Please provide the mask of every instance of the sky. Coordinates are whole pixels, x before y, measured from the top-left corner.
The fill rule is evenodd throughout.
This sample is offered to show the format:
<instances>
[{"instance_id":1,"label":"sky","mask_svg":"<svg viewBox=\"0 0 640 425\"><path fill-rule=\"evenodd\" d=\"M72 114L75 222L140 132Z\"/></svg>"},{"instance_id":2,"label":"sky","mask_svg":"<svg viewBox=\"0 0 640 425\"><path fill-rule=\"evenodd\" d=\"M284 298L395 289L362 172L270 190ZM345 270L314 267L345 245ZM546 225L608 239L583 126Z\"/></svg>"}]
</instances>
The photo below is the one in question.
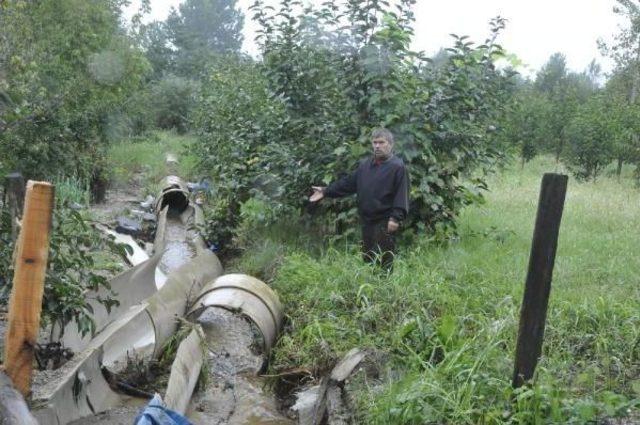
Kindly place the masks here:
<instances>
[{"instance_id":1,"label":"sky","mask_svg":"<svg viewBox=\"0 0 640 425\"><path fill-rule=\"evenodd\" d=\"M533 76L554 52L560 52L566 54L568 67L575 71L583 71L594 58L602 65L604 71L610 71L613 65L609 59L599 55L597 40L611 41L621 22L619 17L612 12L616 0L417 0L414 10L416 19L415 32L412 48L430 55L452 44L450 34L467 35L477 43L483 42L489 34L489 22L491 18L500 15L508 20L506 28L498 41L508 52L516 55L526 65L519 71L525 75ZM245 12L244 50L255 56L258 50L253 42L256 26L251 20L248 8L254 0L238 0L239 7ZM181 0L151 0L152 12L144 21L164 20L172 6L177 7ZM267 4L277 5L279 0L265 0ZM130 11L137 6L133 0Z\"/></svg>"}]
</instances>

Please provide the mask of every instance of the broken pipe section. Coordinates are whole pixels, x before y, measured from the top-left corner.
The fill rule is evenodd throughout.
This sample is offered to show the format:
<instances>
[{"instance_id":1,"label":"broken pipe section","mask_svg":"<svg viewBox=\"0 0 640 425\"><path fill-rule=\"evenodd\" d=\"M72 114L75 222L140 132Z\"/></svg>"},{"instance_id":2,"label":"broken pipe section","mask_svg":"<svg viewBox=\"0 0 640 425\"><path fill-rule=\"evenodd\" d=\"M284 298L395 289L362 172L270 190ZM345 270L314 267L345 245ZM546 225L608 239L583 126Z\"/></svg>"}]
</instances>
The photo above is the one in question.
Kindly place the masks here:
<instances>
[{"instance_id":1,"label":"broken pipe section","mask_svg":"<svg viewBox=\"0 0 640 425\"><path fill-rule=\"evenodd\" d=\"M112 389L106 378L124 370L129 358L148 358L158 355L163 345L177 330L177 318L186 314L202 326L203 332L192 333L179 349L174 363L166 396L169 406L175 410L208 416L207 420L195 422L228 424L253 423L285 424L290 422L278 412L275 396L264 393L264 386L256 375L264 368L269 351L275 342L281 327L283 311L277 296L266 284L250 276L235 274L222 276L222 267L217 257L209 250L197 230L203 221L201 208L189 202L184 184L177 177L168 177L156 204L158 219L154 256L113 280L121 306L109 314L99 315L99 333L91 339L76 338L75 342L81 350L43 386L34 390L35 415L42 425L60 425L122 405L127 399ZM198 396L199 402L190 401L200 368L206 363L215 380ZM154 270L163 267L168 279L161 285L156 285ZM170 244L187 246L183 249L167 249ZM182 256L179 262L174 261L177 254Z\"/></svg>"}]
</instances>

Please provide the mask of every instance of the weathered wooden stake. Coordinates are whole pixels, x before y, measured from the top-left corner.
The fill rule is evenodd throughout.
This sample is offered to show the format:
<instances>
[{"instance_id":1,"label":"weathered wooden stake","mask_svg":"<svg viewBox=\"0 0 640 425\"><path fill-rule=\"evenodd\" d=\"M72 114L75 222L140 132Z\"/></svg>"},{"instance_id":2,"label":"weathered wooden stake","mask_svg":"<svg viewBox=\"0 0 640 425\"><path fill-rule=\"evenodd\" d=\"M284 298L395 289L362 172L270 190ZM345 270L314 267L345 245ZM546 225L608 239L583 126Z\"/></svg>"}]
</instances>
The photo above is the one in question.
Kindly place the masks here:
<instances>
[{"instance_id":1,"label":"weathered wooden stake","mask_svg":"<svg viewBox=\"0 0 640 425\"><path fill-rule=\"evenodd\" d=\"M54 188L50 183L29 181L27 185L22 226L18 242L13 285L9 304L8 325L5 337L4 368L18 390L26 397L30 392L31 374L40 321L41 307L48 256L49 240L54 197Z\"/></svg>"},{"instance_id":2,"label":"weathered wooden stake","mask_svg":"<svg viewBox=\"0 0 640 425\"><path fill-rule=\"evenodd\" d=\"M516 389L532 378L541 352L550 290L558 238L568 179L567 175L551 174L544 174L542 181L539 202L533 237L525 289L521 311L514 370L512 385Z\"/></svg>"},{"instance_id":3,"label":"weathered wooden stake","mask_svg":"<svg viewBox=\"0 0 640 425\"><path fill-rule=\"evenodd\" d=\"M25 184L23 176L19 173L10 173L5 178L5 201L11 216L12 234L12 241L16 242L18 231L18 227L16 222L17 218L22 216L23 206L23 202L25 194Z\"/></svg>"}]
</instances>

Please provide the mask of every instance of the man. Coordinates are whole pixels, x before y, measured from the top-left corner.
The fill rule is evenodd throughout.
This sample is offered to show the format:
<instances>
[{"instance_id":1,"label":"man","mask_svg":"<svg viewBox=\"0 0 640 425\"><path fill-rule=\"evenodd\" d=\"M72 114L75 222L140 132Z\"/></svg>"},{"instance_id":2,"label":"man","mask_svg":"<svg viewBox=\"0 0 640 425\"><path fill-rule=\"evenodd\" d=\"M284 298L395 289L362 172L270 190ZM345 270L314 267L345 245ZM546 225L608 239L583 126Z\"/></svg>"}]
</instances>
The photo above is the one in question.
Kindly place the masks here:
<instances>
[{"instance_id":1,"label":"man","mask_svg":"<svg viewBox=\"0 0 640 425\"><path fill-rule=\"evenodd\" d=\"M314 192L309 199L312 202L318 202L325 197L332 198L342 197L357 193L358 210L362 223L363 255L365 261L371 262L378 261L386 270L391 270L395 251L395 235L400 225L406 217L409 209L409 177L403 161L398 157L393 155L394 139L393 134L387 129L381 128L373 131L372 136L373 157L362 160L356 170L349 175L333 183L327 187L312 186Z\"/></svg>"}]
</instances>

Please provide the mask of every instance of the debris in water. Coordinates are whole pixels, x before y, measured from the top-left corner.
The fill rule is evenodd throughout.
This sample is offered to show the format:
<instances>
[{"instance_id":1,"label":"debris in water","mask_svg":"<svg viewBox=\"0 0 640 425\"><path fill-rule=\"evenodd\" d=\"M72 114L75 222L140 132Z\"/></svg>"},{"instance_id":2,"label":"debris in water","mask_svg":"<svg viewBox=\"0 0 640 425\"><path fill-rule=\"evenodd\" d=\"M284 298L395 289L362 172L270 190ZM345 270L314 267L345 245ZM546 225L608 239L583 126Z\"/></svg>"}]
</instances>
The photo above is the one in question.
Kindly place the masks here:
<instances>
[{"instance_id":1,"label":"debris in water","mask_svg":"<svg viewBox=\"0 0 640 425\"><path fill-rule=\"evenodd\" d=\"M133 236L136 236L140 234L142 230L141 222L136 220L121 216L117 218L117 223L116 232Z\"/></svg>"}]
</instances>

